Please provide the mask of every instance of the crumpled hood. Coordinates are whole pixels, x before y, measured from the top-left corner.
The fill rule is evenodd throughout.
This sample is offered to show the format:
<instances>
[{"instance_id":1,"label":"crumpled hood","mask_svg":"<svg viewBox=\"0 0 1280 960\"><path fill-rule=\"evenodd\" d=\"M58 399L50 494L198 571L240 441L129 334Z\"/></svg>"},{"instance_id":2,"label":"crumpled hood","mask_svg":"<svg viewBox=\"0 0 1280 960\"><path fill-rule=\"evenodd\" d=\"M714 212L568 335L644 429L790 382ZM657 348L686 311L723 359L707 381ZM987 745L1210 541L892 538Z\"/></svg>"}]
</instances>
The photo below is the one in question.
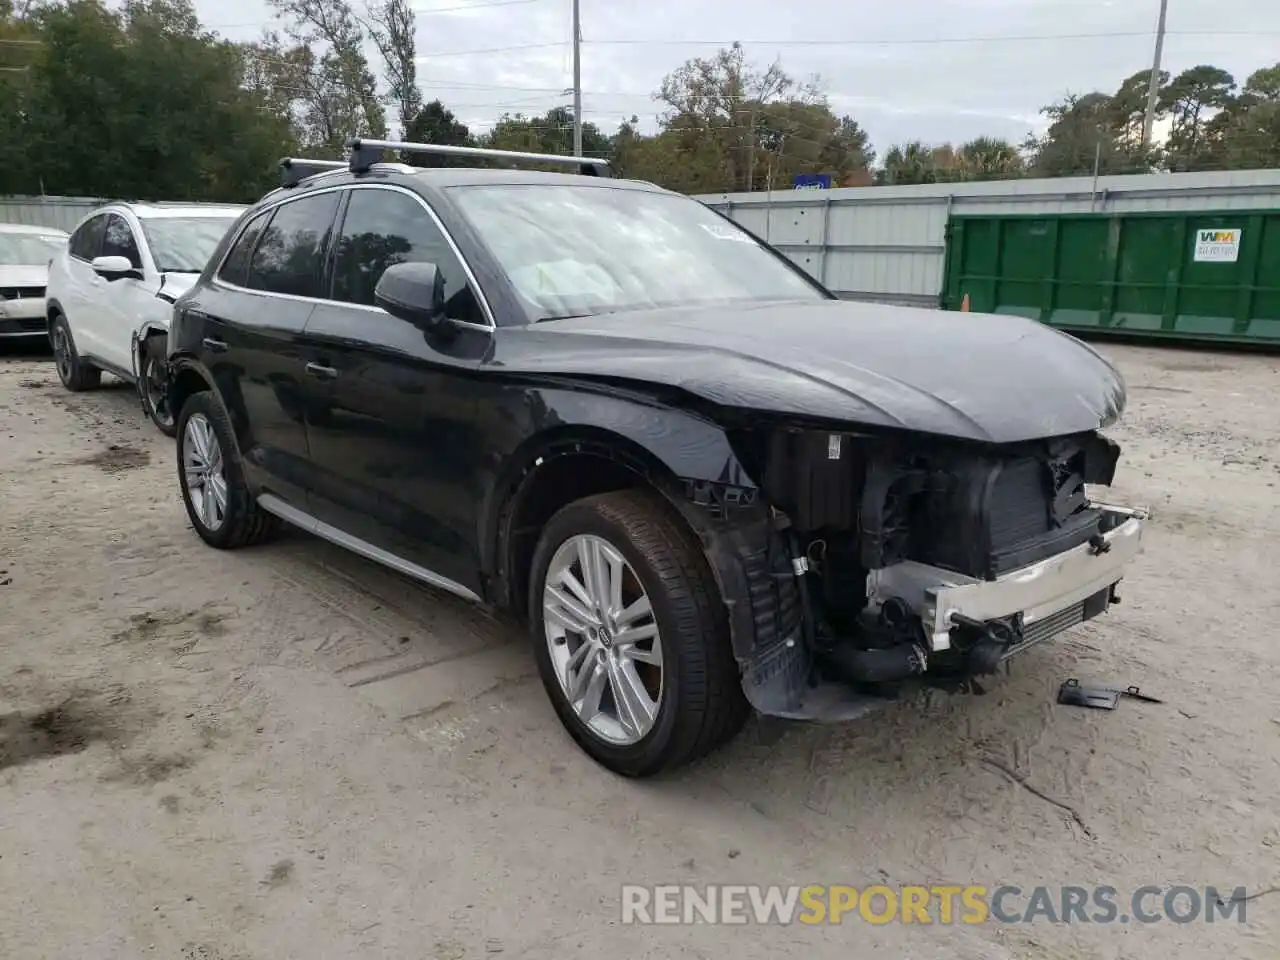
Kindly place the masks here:
<instances>
[{"instance_id":1,"label":"crumpled hood","mask_svg":"<svg viewBox=\"0 0 1280 960\"><path fill-rule=\"evenodd\" d=\"M199 278L199 274L181 273L165 273L164 282L156 295L172 302L192 288Z\"/></svg>"},{"instance_id":2,"label":"crumpled hood","mask_svg":"<svg viewBox=\"0 0 1280 960\"><path fill-rule=\"evenodd\" d=\"M1026 318L837 301L767 303L637 311L543 322L527 328L501 330L492 359L494 366L516 372L627 379L676 387L725 407L852 422L993 443L1006 443L1098 429L1113 422L1124 409L1125 387L1120 373L1095 350L1073 337Z\"/></svg>"}]
</instances>

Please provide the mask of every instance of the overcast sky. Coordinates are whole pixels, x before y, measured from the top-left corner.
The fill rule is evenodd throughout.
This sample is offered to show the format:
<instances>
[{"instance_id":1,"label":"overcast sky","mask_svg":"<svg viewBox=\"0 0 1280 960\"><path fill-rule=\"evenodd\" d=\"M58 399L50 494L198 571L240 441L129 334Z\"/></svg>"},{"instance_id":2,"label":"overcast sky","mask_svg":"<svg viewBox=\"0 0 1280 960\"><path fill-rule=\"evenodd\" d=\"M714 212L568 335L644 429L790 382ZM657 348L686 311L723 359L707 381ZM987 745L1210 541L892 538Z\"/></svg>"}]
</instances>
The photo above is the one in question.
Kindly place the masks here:
<instances>
[{"instance_id":1,"label":"overcast sky","mask_svg":"<svg viewBox=\"0 0 1280 960\"><path fill-rule=\"evenodd\" d=\"M637 114L649 130L660 108L650 97L665 74L691 56L707 56L736 39L744 41L749 59L764 65L776 59L797 78L820 74L835 111L852 115L869 131L877 151L910 139L959 142L981 134L1019 141L1030 129L1043 126L1037 110L1068 92L1112 91L1123 78L1150 65L1159 0L857 0L791 4L761 0L582 0L584 118L611 132L622 118ZM426 99L440 98L474 129L485 129L506 111L536 113L570 100L559 93L572 84L571 0L414 0L418 26L419 80ZM1170 0L1163 66L1173 72L1204 62L1222 66L1242 81L1252 70L1280 61L1280 0ZM264 0L195 0L203 21L231 40L249 40L274 23Z\"/></svg>"}]
</instances>

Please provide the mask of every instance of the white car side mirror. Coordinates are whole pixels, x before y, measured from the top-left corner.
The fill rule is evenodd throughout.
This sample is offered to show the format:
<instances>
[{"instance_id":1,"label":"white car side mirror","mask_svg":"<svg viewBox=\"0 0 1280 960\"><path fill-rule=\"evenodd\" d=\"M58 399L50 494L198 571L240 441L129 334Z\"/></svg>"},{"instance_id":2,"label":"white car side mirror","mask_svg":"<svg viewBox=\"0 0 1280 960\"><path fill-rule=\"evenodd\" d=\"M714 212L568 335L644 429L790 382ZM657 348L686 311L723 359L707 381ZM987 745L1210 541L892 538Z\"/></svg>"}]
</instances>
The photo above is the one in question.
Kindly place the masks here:
<instances>
[{"instance_id":1,"label":"white car side mirror","mask_svg":"<svg viewBox=\"0 0 1280 960\"><path fill-rule=\"evenodd\" d=\"M128 277L142 279L142 272L133 266L127 257L116 255L110 256L100 256L93 259L90 265L94 272L108 281L112 281Z\"/></svg>"}]
</instances>

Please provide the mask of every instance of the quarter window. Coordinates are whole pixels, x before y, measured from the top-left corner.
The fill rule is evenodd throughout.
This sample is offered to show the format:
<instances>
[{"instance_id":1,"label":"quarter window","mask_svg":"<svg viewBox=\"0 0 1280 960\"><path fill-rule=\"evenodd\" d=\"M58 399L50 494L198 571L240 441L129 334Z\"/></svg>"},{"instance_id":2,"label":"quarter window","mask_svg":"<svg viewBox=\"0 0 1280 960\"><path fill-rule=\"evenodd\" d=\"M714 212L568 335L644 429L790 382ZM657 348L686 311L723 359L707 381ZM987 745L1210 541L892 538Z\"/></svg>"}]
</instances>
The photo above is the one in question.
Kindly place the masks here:
<instances>
[{"instance_id":1,"label":"quarter window","mask_svg":"<svg viewBox=\"0 0 1280 960\"><path fill-rule=\"evenodd\" d=\"M242 286L246 284L249 265L256 243L273 211L269 210L259 214L251 220L239 236L219 271L218 277L226 282Z\"/></svg>"},{"instance_id":2,"label":"quarter window","mask_svg":"<svg viewBox=\"0 0 1280 960\"><path fill-rule=\"evenodd\" d=\"M98 256L101 247L106 221L106 215L97 215L83 223L74 233L69 242L69 252L75 258L88 261Z\"/></svg>"},{"instance_id":3,"label":"quarter window","mask_svg":"<svg viewBox=\"0 0 1280 960\"><path fill-rule=\"evenodd\" d=\"M142 265L137 243L134 234L126 221L118 215L112 214L107 219L100 256L125 256L135 269L141 269Z\"/></svg>"},{"instance_id":4,"label":"quarter window","mask_svg":"<svg viewBox=\"0 0 1280 960\"><path fill-rule=\"evenodd\" d=\"M395 190L370 188L351 191L335 253L332 292L333 300L373 306L375 287L383 272L392 265L404 262L429 262L436 266L443 278L447 315L454 319L472 323L487 323L467 282L466 273L443 233L420 202Z\"/></svg>"},{"instance_id":5,"label":"quarter window","mask_svg":"<svg viewBox=\"0 0 1280 960\"><path fill-rule=\"evenodd\" d=\"M273 293L312 297L319 297L322 262L339 196L338 192L329 192L283 203L277 207L252 256L246 284L248 288Z\"/></svg>"}]
</instances>

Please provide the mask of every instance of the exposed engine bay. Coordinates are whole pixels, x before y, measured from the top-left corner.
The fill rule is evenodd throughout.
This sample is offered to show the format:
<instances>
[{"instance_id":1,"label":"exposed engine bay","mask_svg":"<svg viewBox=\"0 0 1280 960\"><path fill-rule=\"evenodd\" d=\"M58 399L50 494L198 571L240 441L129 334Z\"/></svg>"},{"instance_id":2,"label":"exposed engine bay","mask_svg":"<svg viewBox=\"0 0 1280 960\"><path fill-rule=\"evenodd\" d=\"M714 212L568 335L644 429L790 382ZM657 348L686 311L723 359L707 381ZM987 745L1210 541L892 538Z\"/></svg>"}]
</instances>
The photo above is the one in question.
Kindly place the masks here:
<instances>
[{"instance_id":1,"label":"exposed engine bay","mask_svg":"<svg viewBox=\"0 0 1280 960\"><path fill-rule=\"evenodd\" d=\"M797 687L837 684L872 695L890 694L905 680L956 688L995 671L1009 656L1100 613L1119 600L1115 586L1120 568L1138 549L1143 513L1090 502L1085 484L1110 486L1117 466L1119 446L1095 432L999 446L981 446L918 436L894 437L768 428L734 432L732 445L766 500L772 528L767 558L754 557L755 579L767 576L775 590L758 581L751 586L756 630L767 630L757 598L765 596L778 644L760 658L754 683L761 698L773 700L785 673L788 703L804 697ZM776 702L768 712L787 714Z\"/></svg>"}]
</instances>

